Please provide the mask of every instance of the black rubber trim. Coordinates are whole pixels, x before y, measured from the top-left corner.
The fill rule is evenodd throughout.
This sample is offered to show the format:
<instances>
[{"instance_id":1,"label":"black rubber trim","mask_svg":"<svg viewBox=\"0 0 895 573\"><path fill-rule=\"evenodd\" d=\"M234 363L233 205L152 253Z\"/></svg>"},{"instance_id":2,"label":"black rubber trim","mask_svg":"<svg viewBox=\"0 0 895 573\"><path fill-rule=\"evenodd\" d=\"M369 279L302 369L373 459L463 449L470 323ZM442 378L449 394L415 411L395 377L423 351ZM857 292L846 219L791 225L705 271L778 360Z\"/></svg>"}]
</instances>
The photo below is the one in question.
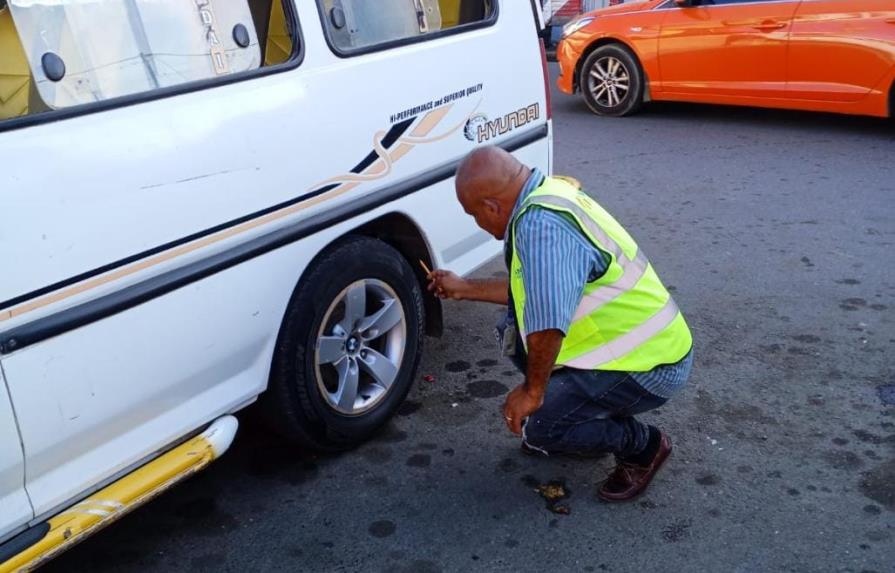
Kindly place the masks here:
<instances>
[{"instance_id":1,"label":"black rubber trim","mask_svg":"<svg viewBox=\"0 0 895 573\"><path fill-rule=\"evenodd\" d=\"M889 99L889 118L895 119L895 81L894 80L890 88Z\"/></svg>"},{"instance_id":2,"label":"black rubber trim","mask_svg":"<svg viewBox=\"0 0 895 573\"><path fill-rule=\"evenodd\" d=\"M180 288L322 231L332 226L453 177L460 160L454 160L427 173L390 186L265 235L255 238L228 250L148 279L142 282L0 333L0 355L9 353L124 311ZM499 145L510 152L549 137L549 126L544 125L508 139Z\"/></svg>"},{"instance_id":3,"label":"black rubber trim","mask_svg":"<svg viewBox=\"0 0 895 573\"><path fill-rule=\"evenodd\" d=\"M544 29L540 29L541 22L543 19L543 7L539 5L542 0L530 0L532 10L532 14L534 18L534 23L536 30L537 35L540 37L543 31L548 27L546 21L544 23Z\"/></svg>"},{"instance_id":4,"label":"black rubber trim","mask_svg":"<svg viewBox=\"0 0 895 573\"><path fill-rule=\"evenodd\" d=\"M24 531L0 545L0 564L4 563L42 540L50 530L50 526L48 522L42 522Z\"/></svg>"},{"instance_id":5,"label":"black rubber trim","mask_svg":"<svg viewBox=\"0 0 895 573\"><path fill-rule=\"evenodd\" d=\"M349 58L438 39L475 30L491 27L499 20L500 2L496 0L491 0L493 7L492 12L488 18L473 23L460 25L444 30L422 34L421 36L412 37L380 43L365 47L352 50L344 50L336 46L332 41L325 8L321 1L317 0L316 2L321 25L323 29L326 42L333 53L339 58Z\"/></svg>"},{"instance_id":6,"label":"black rubber trim","mask_svg":"<svg viewBox=\"0 0 895 573\"><path fill-rule=\"evenodd\" d=\"M107 264L1 302L0 310L12 307L27 301L103 274L138 261L227 229L317 196L336 188L339 184L331 184L261 210L223 223L212 227ZM382 140L383 147L389 149L395 142L410 126L417 119L414 117L394 125ZM350 171L353 173L360 173L376 160L378 154L374 151Z\"/></svg>"},{"instance_id":7,"label":"black rubber trim","mask_svg":"<svg viewBox=\"0 0 895 573\"><path fill-rule=\"evenodd\" d=\"M18 129L62 120L88 114L166 98L187 93L249 80L294 69L301 65L305 55L303 35L294 3L290 0L283 0L284 13L287 19L287 29L293 30L293 51L287 62L225 77L194 81L149 91L71 107L0 121L0 132Z\"/></svg>"}]
</instances>

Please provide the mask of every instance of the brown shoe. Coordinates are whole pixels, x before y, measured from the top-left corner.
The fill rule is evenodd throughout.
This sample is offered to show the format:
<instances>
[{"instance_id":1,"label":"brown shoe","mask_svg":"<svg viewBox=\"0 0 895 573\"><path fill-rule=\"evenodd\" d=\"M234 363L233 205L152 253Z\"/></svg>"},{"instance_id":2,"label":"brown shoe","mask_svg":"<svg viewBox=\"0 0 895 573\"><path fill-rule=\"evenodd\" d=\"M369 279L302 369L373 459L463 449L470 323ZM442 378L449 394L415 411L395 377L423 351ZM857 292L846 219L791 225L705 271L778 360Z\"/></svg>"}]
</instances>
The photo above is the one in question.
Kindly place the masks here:
<instances>
[{"instance_id":1,"label":"brown shoe","mask_svg":"<svg viewBox=\"0 0 895 573\"><path fill-rule=\"evenodd\" d=\"M658 450L652 462L646 466L642 466L627 462L620 461L616 467L598 491L598 497L607 502L613 502L628 501L643 493L653 478L671 453L672 449L671 443L667 436L662 432Z\"/></svg>"}]
</instances>

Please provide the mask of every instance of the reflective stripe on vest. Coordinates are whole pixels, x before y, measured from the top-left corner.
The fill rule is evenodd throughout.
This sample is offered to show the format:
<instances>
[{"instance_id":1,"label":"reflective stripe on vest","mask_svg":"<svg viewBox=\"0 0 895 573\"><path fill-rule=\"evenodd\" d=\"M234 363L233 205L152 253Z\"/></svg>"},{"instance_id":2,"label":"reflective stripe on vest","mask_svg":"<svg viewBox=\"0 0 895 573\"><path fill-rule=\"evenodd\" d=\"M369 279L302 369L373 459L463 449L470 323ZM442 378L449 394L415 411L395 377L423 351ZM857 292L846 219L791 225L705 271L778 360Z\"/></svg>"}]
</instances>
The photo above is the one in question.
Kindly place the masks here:
<instances>
[{"instance_id":1,"label":"reflective stripe on vest","mask_svg":"<svg viewBox=\"0 0 895 573\"><path fill-rule=\"evenodd\" d=\"M562 208L574 212L576 217L599 242L614 256L624 272L620 279L611 284L600 287L589 293L585 293L573 318L573 322L591 314L596 310L633 288L646 272L650 263L644 254L638 249L637 254L632 261L627 257L621 247L582 209L574 202L558 196L538 196L525 203L548 207L552 206Z\"/></svg>"},{"instance_id":2,"label":"reflective stripe on vest","mask_svg":"<svg viewBox=\"0 0 895 573\"><path fill-rule=\"evenodd\" d=\"M591 369L596 364L602 364L612 361L618 356L622 356L631 352L668 327L677 317L680 311L673 299L669 298L668 302L661 310L639 326L583 355L565 362L566 366L585 369Z\"/></svg>"},{"instance_id":3,"label":"reflective stripe on vest","mask_svg":"<svg viewBox=\"0 0 895 573\"><path fill-rule=\"evenodd\" d=\"M591 200L566 183L548 179L527 198L512 224L515 234L515 221L532 205L570 214L595 246L611 255L612 259L603 276L586 286L557 360L557 364L583 369L634 371L649 370L660 364L678 362L691 348L692 338L677 306L659 280L646 257L616 221ZM516 307L517 321L524 343L527 343L524 322L525 291L521 262L514 250L511 265L511 288ZM605 229L611 230L627 247L628 253ZM606 229L598 221L606 218Z\"/></svg>"}]
</instances>

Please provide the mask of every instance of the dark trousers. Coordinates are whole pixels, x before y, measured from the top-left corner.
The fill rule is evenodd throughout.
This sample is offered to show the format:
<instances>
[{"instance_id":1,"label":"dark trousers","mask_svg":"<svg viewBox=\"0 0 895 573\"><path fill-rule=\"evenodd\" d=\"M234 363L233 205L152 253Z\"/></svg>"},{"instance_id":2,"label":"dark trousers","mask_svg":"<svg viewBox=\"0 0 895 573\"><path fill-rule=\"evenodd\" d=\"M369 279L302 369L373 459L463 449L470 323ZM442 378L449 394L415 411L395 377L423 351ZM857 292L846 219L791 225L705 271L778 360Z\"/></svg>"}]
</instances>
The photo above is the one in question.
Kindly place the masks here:
<instances>
[{"instance_id":1,"label":"dark trousers","mask_svg":"<svg viewBox=\"0 0 895 573\"><path fill-rule=\"evenodd\" d=\"M656 396L645 390L626 372L591 371L563 368L552 373L546 392L543 405L528 419L523 431L523 439L528 446L548 454L575 454L588 455L611 453L623 458L640 453L647 447L649 426L635 419L634 415L656 408L664 404L667 399Z\"/></svg>"}]
</instances>

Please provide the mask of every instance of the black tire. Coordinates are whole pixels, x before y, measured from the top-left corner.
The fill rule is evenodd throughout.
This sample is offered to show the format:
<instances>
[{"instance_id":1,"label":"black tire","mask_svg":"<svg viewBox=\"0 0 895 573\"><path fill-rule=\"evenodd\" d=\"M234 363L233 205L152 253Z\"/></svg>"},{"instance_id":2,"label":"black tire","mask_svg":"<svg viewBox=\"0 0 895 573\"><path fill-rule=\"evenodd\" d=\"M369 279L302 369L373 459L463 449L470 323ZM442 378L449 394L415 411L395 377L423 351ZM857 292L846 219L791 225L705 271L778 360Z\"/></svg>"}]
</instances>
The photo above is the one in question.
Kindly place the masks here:
<instances>
[{"instance_id":1,"label":"black tire","mask_svg":"<svg viewBox=\"0 0 895 573\"><path fill-rule=\"evenodd\" d=\"M644 75L636 57L625 47L619 44L607 44L596 49L588 56L581 67L579 78L579 87L586 103L592 112L598 115L617 117L626 116L637 112L642 107L644 96ZM622 93L626 84L627 90Z\"/></svg>"},{"instance_id":2,"label":"black tire","mask_svg":"<svg viewBox=\"0 0 895 573\"><path fill-rule=\"evenodd\" d=\"M393 415L405 398L413 382L423 348L424 310L421 287L408 263L398 251L382 241L364 237L350 237L324 252L308 271L294 292L282 324L272 365L269 387L259 401L267 423L286 438L308 448L324 451L340 451L356 446L370 437ZM368 411L351 415L338 411L340 404L332 405L323 386L323 367L317 364L318 335L332 305L353 284L361 280L390 287L403 310L406 335L397 375L390 387ZM372 308L379 301L367 299L366 308ZM361 378L366 375L369 382L374 379L361 367Z\"/></svg>"},{"instance_id":3,"label":"black tire","mask_svg":"<svg viewBox=\"0 0 895 573\"><path fill-rule=\"evenodd\" d=\"M889 119L895 119L895 81L890 88L889 97Z\"/></svg>"}]
</instances>

